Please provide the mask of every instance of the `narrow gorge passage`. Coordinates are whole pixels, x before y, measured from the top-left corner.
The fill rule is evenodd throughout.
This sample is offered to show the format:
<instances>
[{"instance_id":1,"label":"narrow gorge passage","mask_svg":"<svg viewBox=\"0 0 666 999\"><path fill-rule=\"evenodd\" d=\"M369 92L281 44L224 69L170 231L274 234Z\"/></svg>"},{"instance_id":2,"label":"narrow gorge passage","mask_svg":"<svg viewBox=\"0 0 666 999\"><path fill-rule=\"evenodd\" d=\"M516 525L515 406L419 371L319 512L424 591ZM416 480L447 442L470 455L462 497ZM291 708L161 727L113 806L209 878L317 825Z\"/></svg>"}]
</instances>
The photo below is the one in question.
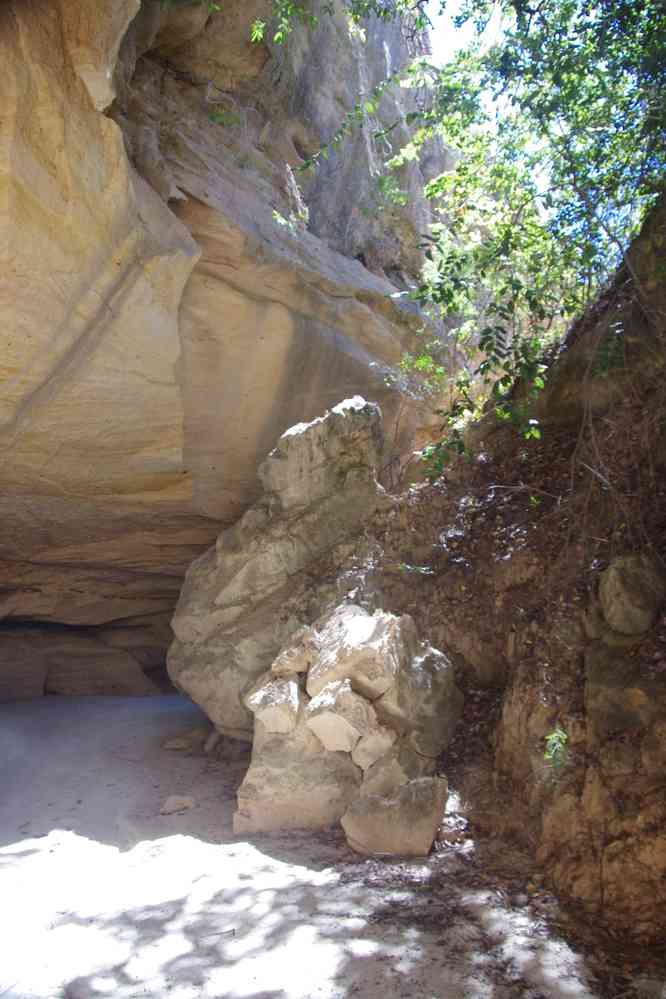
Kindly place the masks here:
<instances>
[{"instance_id":1,"label":"narrow gorge passage","mask_svg":"<svg viewBox=\"0 0 666 999\"><path fill-rule=\"evenodd\" d=\"M205 999L309 999L313 997L464 999L468 997L570 999L659 993L624 991L648 979L630 980L596 948L590 956L568 941L555 899L530 881L535 872L510 844L464 836L455 843L440 843L428 859L403 862L360 858L348 849L340 832L280 834L249 839L231 837L234 792L248 761L219 747L217 754L162 749L165 740L206 725L202 712L178 695L143 698L48 698L0 707L0 734L4 792L0 805L0 897L11 900L0 917L3 946L0 992L4 999ZM167 797L185 793L194 798L194 806L180 814L159 815ZM455 793L448 808L460 807Z\"/></svg>"},{"instance_id":2,"label":"narrow gorge passage","mask_svg":"<svg viewBox=\"0 0 666 999\"><path fill-rule=\"evenodd\" d=\"M136 0L4 0L0 5L5 266L0 278L0 999L666 999L666 142L666 8L661 0Z\"/></svg>"}]
</instances>

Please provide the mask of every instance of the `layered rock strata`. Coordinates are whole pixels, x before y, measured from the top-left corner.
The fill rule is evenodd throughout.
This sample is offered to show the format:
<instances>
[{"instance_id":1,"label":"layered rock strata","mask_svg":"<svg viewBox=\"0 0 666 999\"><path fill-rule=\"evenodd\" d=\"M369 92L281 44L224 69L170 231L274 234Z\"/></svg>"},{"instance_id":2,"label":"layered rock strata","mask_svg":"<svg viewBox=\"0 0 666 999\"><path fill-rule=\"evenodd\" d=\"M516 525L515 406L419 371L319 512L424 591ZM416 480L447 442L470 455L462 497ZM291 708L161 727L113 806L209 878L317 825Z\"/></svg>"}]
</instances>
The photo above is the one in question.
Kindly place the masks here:
<instances>
[{"instance_id":1,"label":"layered rock strata","mask_svg":"<svg viewBox=\"0 0 666 999\"><path fill-rule=\"evenodd\" d=\"M160 623L173 609L186 567L257 495L255 472L281 430L360 389L381 402L390 428L401 406L400 431L390 448L406 445L418 411L402 394L397 363L421 319L393 297L418 266L417 235L427 220L427 209L416 193L425 175L442 165L438 150L429 151L430 163L410 165L404 179L412 207L403 209L376 203L377 125L398 123L391 139L404 139L409 95L386 96L376 120L353 135L342 159L335 154L298 187L292 169L331 135L353 103L410 54L398 25L370 24L365 46L353 34L341 5L311 32L298 25L285 47L249 43L250 22L270 15L269 3L231 4L212 14L206 4L130 0L32 3L9 0L0 10L0 46L4 70L4 231L8 265L0 274L2 311L0 441L0 619L5 630L36 623L73 628L72 643L93 639L92 628L132 633L123 653L143 669L137 647L151 648ZM5 696L21 696L21 686L6 675ZM35 630L35 661L43 644Z\"/></svg>"}]
</instances>

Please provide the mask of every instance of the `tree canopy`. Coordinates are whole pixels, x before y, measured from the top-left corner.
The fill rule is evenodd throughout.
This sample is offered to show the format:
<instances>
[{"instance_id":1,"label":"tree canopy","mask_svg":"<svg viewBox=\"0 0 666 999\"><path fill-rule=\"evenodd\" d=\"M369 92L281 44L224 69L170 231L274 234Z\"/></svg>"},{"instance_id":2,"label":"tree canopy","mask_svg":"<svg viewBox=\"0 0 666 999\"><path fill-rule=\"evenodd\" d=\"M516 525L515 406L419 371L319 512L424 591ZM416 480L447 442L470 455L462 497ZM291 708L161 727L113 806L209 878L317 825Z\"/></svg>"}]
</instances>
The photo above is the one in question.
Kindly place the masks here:
<instances>
[{"instance_id":1,"label":"tree canopy","mask_svg":"<svg viewBox=\"0 0 666 999\"><path fill-rule=\"evenodd\" d=\"M401 168L435 135L456 152L456 166L428 183L425 194L434 204L439 219L424 239L426 261L422 281L412 294L424 308L456 322L459 340L469 343L470 371L458 380L456 402L443 415L452 433L433 456L439 468L462 418L474 409L468 390L469 376L478 375L495 397L498 417L517 420L526 436L539 436L537 424L502 401L517 377L528 386L527 396L543 386L543 344L562 334L569 321L583 310L613 274L647 213L664 191L666 175L666 4L656 0L463 0L455 22L475 25L477 38L442 68L423 57L358 101L328 145L337 146L359 122L372 117L387 85L426 84L431 97L423 109L407 116L414 129L412 141L387 161L383 190L399 201ZM350 0L351 17L408 17L418 28L427 22L423 0ZM298 0L278 0L278 40L284 40L290 21L307 17L308 6ZM426 344L420 356L407 359L408 365L428 376L448 377ZM501 16L502 31L493 46L483 46L483 32L493 14Z\"/></svg>"}]
</instances>

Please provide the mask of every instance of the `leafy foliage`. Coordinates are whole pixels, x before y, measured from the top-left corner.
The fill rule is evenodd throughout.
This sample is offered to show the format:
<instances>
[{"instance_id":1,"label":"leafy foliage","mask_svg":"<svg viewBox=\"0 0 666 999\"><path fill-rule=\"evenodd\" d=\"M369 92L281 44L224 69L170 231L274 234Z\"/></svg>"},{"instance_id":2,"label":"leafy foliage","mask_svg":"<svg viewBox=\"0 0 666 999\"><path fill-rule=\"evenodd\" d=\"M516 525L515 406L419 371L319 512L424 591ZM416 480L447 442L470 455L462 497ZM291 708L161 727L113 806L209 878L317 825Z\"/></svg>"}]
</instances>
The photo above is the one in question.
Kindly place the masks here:
<instances>
[{"instance_id":1,"label":"leafy foliage","mask_svg":"<svg viewBox=\"0 0 666 999\"><path fill-rule=\"evenodd\" d=\"M569 323L596 295L623 258L631 238L664 187L666 172L666 6L659 0L464 0L457 24L472 22L480 37L494 12L502 14L502 38L488 49L476 42L441 69L422 59L379 85L349 111L336 133L301 169L311 169L354 130L375 115L386 88L404 84L431 91L430 104L405 116L414 133L410 142L386 164L387 172L379 181L381 196L397 205L405 204L396 173L436 136L455 154L455 165L425 187L439 220L423 239L426 261L421 282L412 295L425 310L455 326L458 344L468 360L462 375L447 371L431 346L404 362L432 390L446 383L451 401L442 413L444 437L426 453L434 475L455 455L465 453L464 424L479 412L479 391L488 396L498 419L514 423L528 440L542 433L531 413L531 400L544 386L543 348L559 339ZM423 0L349 0L350 19L407 17L418 30L427 23ZM317 18L298 0L275 0L276 42L283 42L294 22L315 25ZM608 370L621 361L620 330L608 358L599 359ZM264 38L265 23L253 25L253 39ZM385 137L399 122L374 132L375 138Z\"/></svg>"},{"instance_id":2,"label":"leafy foliage","mask_svg":"<svg viewBox=\"0 0 666 999\"><path fill-rule=\"evenodd\" d=\"M482 60L483 85L496 100L501 97L528 122L542 156L541 171L550 180L544 205L548 210L550 232L580 245L586 271L594 276L607 274L663 185L666 168L666 9L660 0L605 0L592 4L584 0L548 0L532 5L522 0L501 0L507 21L504 37ZM467 0L461 19L487 16L490 10L489 0Z\"/></svg>"},{"instance_id":3,"label":"leafy foliage","mask_svg":"<svg viewBox=\"0 0 666 999\"><path fill-rule=\"evenodd\" d=\"M541 436L538 425L530 416L529 400L544 386L543 347L561 335L571 317L579 314L617 267L632 236L664 185L666 162L664 83L666 76L666 10L655 0L606 0L593 6L582 0L545 0L533 6L521 0L468 0L459 21L473 19L481 31L497 6L505 13L503 40L485 52L474 45L437 73L422 62L408 72L415 83L427 75L434 89L434 100L408 148L387 165L394 170L414 155L414 149L436 133L458 154L455 168L428 184L426 193L440 208L441 219L428 240L424 278L415 295L424 307L458 321L458 340L477 345L475 372L490 390L498 419L516 422L526 438ZM459 402L445 413L444 437L434 451L443 459L460 450L459 434L449 430L459 424Z\"/></svg>"},{"instance_id":4,"label":"leafy foliage","mask_svg":"<svg viewBox=\"0 0 666 999\"><path fill-rule=\"evenodd\" d=\"M385 21L400 17L409 17L414 30L422 30L430 23L425 12L426 0L351 0L348 6L350 20L357 25L368 18L373 16ZM283 44L294 25L299 23L314 28L320 19L312 11L307 4L296 0L274 0L273 10L276 23L276 27L272 39L275 44ZM262 20L256 20L251 27L251 40L258 43L264 39L268 23ZM324 4L323 13L332 13L331 4Z\"/></svg>"}]
</instances>

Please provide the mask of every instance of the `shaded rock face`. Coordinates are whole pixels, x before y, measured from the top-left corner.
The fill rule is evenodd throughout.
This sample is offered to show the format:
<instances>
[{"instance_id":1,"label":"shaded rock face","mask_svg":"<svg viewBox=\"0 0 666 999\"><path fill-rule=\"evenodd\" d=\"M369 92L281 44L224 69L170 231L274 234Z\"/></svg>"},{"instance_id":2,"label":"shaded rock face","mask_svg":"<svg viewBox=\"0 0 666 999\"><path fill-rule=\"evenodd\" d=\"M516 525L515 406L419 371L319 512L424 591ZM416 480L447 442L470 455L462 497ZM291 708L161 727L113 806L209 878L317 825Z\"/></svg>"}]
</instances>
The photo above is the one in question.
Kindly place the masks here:
<instances>
[{"instance_id":1,"label":"shaded rock face","mask_svg":"<svg viewBox=\"0 0 666 999\"><path fill-rule=\"evenodd\" d=\"M81 695L108 694L124 696L136 696L160 693L160 686L150 679L150 661L141 662L141 652L149 653L149 649L132 647L130 636L113 635L113 639L119 640L129 648L105 642L101 633L55 627L45 628L14 628L0 631L0 701L24 700L47 694Z\"/></svg>"},{"instance_id":2,"label":"shaded rock face","mask_svg":"<svg viewBox=\"0 0 666 999\"><path fill-rule=\"evenodd\" d=\"M601 576L599 587L599 599L602 611L609 627L623 635L639 635L648 631L654 623L659 609L666 595L663 573L657 563L647 555L630 555L616 559Z\"/></svg>"},{"instance_id":3,"label":"shaded rock face","mask_svg":"<svg viewBox=\"0 0 666 999\"><path fill-rule=\"evenodd\" d=\"M537 821L537 863L551 875L556 890L597 913L607 924L643 941L662 939L666 908L666 802L662 780L666 763L666 678L658 661L652 669L639 654L664 598L661 570L647 552L616 557L600 576L598 599L584 612L582 627L570 621L565 634L570 649L584 670L582 691L577 692L575 713L565 700L558 708L546 698L531 663L516 669L506 695L498 737L496 768L524 788L523 801ZM559 759L550 763L544 759L544 739L558 724L566 726L567 742ZM550 634L557 640L557 630L551 626Z\"/></svg>"},{"instance_id":4,"label":"shaded rock face","mask_svg":"<svg viewBox=\"0 0 666 999\"><path fill-rule=\"evenodd\" d=\"M390 297L418 265L414 237L428 217L422 200L413 210L381 213L369 200L377 154L369 129L357 133L342 165L334 156L298 191L291 168L328 138L353 101L408 55L398 27L371 25L366 47L352 37L339 8L311 34L300 28L280 50L249 44L249 24L269 8L261 3L229 4L212 17L204 4L139 1L2 4L0 34L6 89L4 104L8 266L2 273L0 454L3 488L0 504L0 617L8 627L32 621L81 628L144 628L143 638L125 651L142 668L137 646L152 646L155 627L173 609L187 565L257 497L256 468L285 426L309 419L340 398L360 390L381 402L390 428L402 399L396 365L420 320ZM435 149L429 164L411 166L404 183L410 190L443 161ZM405 105L387 97L381 121L400 120L395 139L404 134ZM399 448L408 442L418 411L410 404L400 423Z\"/></svg>"},{"instance_id":5,"label":"shaded rock face","mask_svg":"<svg viewBox=\"0 0 666 999\"><path fill-rule=\"evenodd\" d=\"M400 786L389 796L361 796L356 799L342 818L342 824L350 844L357 852L377 855L425 856L429 851L443 816L448 794L446 781L438 778L420 778Z\"/></svg>"}]
</instances>

